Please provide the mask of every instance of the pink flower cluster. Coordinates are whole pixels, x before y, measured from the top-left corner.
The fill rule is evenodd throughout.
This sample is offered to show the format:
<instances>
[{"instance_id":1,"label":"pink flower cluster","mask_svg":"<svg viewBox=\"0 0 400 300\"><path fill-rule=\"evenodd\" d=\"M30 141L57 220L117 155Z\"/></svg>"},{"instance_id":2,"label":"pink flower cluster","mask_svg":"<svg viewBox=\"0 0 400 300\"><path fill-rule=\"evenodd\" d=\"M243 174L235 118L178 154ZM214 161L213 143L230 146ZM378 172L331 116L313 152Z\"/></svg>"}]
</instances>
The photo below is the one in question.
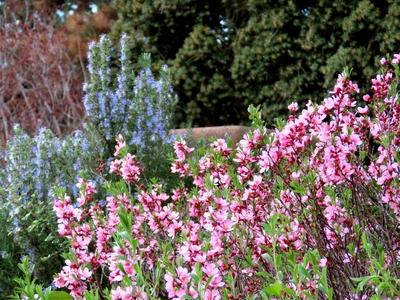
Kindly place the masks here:
<instances>
[{"instance_id":1,"label":"pink flower cluster","mask_svg":"<svg viewBox=\"0 0 400 300\"><path fill-rule=\"evenodd\" d=\"M139 180L140 172L140 167L136 160L135 161L135 156L129 153L122 159L117 159L115 160L111 163L110 172L122 177L125 181L131 183L135 182Z\"/></svg>"},{"instance_id":2,"label":"pink flower cluster","mask_svg":"<svg viewBox=\"0 0 400 300\"><path fill-rule=\"evenodd\" d=\"M174 143L174 148L177 159L176 160L172 165L170 170L174 173L179 173L183 178L189 171L189 164L185 162L191 152L193 152L194 148L191 148L187 146L185 141L178 141Z\"/></svg>"},{"instance_id":3,"label":"pink flower cluster","mask_svg":"<svg viewBox=\"0 0 400 300\"><path fill-rule=\"evenodd\" d=\"M267 258L273 247L283 253L295 251L301 255L311 249L317 249L323 257L316 265L329 268L332 285L351 281L351 277L364 276L370 263L360 250L357 229L380 236L388 252L387 262L395 264L400 258L400 237L398 233L384 231L391 226L397 229L400 219L399 153L400 149L400 105L396 95L390 95L391 87L395 82L391 63L385 62L386 72L373 79L370 92L358 101L359 89L345 74L340 74L334 88L321 105L308 104L296 117L293 113L283 128L272 132L259 128L244 136L236 150L230 149L224 139L216 140L201 157L183 141L174 142L176 158L171 167L171 172L190 182L189 186L176 188L167 194L160 185L153 185L149 189L138 183L141 174L139 164L131 153L112 162L110 171L135 188L135 196L122 194L106 197L106 207L100 207L94 187L87 181L80 182L82 193L75 206L68 196L56 201L55 208L59 222L59 233L70 240L74 260L68 261L56 280L56 286L68 288L77 300L90 285L103 286L98 281L99 273L104 272L112 286L111 299L147 299L147 291L139 286L135 266L140 265L143 272L152 272L167 243L174 246L167 252L169 265L164 268L164 292L171 299L183 299L187 296L202 299L220 299L225 295L231 296L240 290L238 297L258 294L262 286L258 271L277 272ZM295 285L290 278L284 278L286 284L305 300L309 294L317 295L318 276L314 275L311 264L307 270L313 277ZM115 243L114 234L118 234L120 219L117 212L122 209L129 213L132 221L130 235L138 242L135 248L127 239L123 245ZM278 223L279 230L275 235L268 232L264 226L275 215L283 216ZM349 283L347 288L337 289L337 296L344 299L353 299L354 293ZM119 137L116 154L126 145ZM237 291L227 282L228 277L234 277ZM292 104L289 108L292 113L298 112L298 104ZM123 285L127 277L133 283L129 286ZM400 56L396 55L392 63L397 64ZM378 214L374 213L375 208L381 209Z\"/></svg>"},{"instance_id":4,"label":"pink flower cluster","mask_svg":"<svg viewBox=\"0 0 400 300\"><path fill-rule=\"evenodd\" d=\"M68 195L61 199L56 199L54 206L58 220L59 234L70 240L71 253L73 254L73 261L66 259L66 264L56 278L55 283L56 287L63 288L67 288L75 299L82 299L85 291L93 284L102 285L98 278L99 272L101 273L104 266L108 264L110 273L109 278L110 281L117 281L122 279L121 273L116 262L120 260L115 256L118 254L123 255L127 253L120 251L119 253L117 248L112 246L112 238L117 229L120 220L118 214L118 209L121 207L131 208L130 199L124 195L120 195L116 197L110 196L106 198L106 204L105 209L101 207L98 200L93 197L97 192L92 183L85 180L81 179L78 184L82 192L74 205ZM145 295L139 288L129 287L125 290L119 287L111 292L114 300L121 299L147 299ZM130 298L124 296L129 292ZM136 298L130 297L137 294Z\"/></svg>"}]
</instances>

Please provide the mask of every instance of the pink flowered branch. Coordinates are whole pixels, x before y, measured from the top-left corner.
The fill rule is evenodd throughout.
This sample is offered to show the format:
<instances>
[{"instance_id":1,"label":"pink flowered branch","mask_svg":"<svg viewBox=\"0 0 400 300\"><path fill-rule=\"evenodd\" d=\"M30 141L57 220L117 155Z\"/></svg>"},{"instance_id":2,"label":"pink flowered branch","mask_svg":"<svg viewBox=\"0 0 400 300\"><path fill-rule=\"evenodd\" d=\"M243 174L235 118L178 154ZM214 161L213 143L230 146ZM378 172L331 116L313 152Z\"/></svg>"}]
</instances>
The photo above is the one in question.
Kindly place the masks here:
<instances>
[{"instance_id":1,"label":"pink flowered branch","mask_svg":"<svg viewBox=\"0 0 400 300\"><path fill-rule=\"evenodd\" d=\"M356 293L352 278L366 275L371 262L360 245L360 232L366 232L371 238L378 237L385 248L385 265L397 275L400 256L400 235L398 229L400 217L399 163L400 131L400 108L397 91L400 54L396 54L391 62L381 60L385 72L373 79L369 93L360 97L358 86L349 79L348 74L340 74L334 88L320 106L310 103L297 115L299 108L296 103L289 105L291 115L282 129L269 133L261 127L243 136L236 150L229 148L223 138L211 143L202 156L183 141L174 142L175 158L170 171L190 183L167 192L159 185L146 186L141 177L141 167L135 156L126 152L126 145L122 137L117 138L115 157L110 170L114 182L122 182L130 188L118 194L107 196L102 206L94 186L87 180L80 180L81 196L74 202L67 195L56 200L54 208L57 214L60 234L71 241L71 257L55 280L56 287L67 288L75 299L81 299L87 289L111 287L111 299L147 299L156 296L147 287L137 282L142 273L153 274L158 267L157 262L164 254L169 264L162 266L163 279L157 295L175 299L190 297L194 299L241 299L245 296L258 294L262 288L262 281L257 274L262 271L277 277L300 298L305 299L310 295L326 297L318 287L321 279L314 267L328 269L330 283L336 296L342 299L359 299L371 293L371 288ZM272 250L284 253L294 251L301 262L308 250L317 249L321 256L317 266L308 265L309 278L297 283L286 274L282 277L266 257ZM121 211L125 213L129 239L122 241L116 238L121 230ZM278 234L268 233L264 224L278 215ZM165 254L165 244L173 245ZM243 264L250 255L251 263ZM232 285L231 277L236 279Z\"/></svg>"}]
</instances>

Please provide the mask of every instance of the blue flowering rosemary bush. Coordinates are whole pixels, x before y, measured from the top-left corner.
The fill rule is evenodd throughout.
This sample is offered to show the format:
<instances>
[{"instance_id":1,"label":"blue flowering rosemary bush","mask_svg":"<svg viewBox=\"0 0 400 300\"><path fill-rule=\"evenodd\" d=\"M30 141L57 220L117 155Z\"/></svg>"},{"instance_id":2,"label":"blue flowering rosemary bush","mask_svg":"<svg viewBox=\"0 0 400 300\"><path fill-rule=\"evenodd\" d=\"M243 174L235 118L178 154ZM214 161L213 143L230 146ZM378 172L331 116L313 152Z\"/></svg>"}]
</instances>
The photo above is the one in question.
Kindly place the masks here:
<instances>
[{"instance_id":1,"label":"blue flowering rosemary bush","mask_svg":"<svg viewBox=\"0 0 400 300\"><path fill-rule=\"evenodd\" d=\"M168 66L163 66L156 78L151 69L151 59L149 54L144 54L138 61L141 71L134 75L132 62L128 60L129 54L127 34L121 36L119 48L119 65L115 67L115 60L111 57L115 52L108 36L102 36L97 44L93 42L89 45L88 65L89 79L84 86L85 95L84 100L85 109L90 121L89 127L92 136L97 136L96 140L102 143L107 157L111 156L114 150L113 143L118 135L122 135L131 149L140 159L144 165L147 175L151 177L168 173L167 160L160 160L160 157L165 157L171 150L172 137L167 134L172 127L173 110L177 100L172 88Z\"/></svg>"},{"instance_id":2,"label":"blue flowering rosemary bush","mask_svg":"<svg viewBox=\"0 0 400 300\"><path fill-rule=\"evenodd\" d=\"M42 129L35 137L31 137L16 125L14 129L14 136L9 140L4 156L5 162L1 179L1 197L0 208L2 212L2 240L8 240L7 244L0 245L2 255L0 265L4 268L10 267L10 261L19 260L21 256L28 256L30 261L36 265L35 275L48 284L61 262L60 257L63 247L56 233L56 224L52 209L54 196L53 192L54 188L64 188L77 195L77 190L75 183L81 170L94 168L93 159L96 152L82 131L76 131L72 134L60 139L47 129ZM0 278L0 294L10 289L10 273L14 270L9 270L5 278Z\"/></svg>"},{"instance_id":3,"label":"blue flowering rosemary bush","mask_svg":"<svg viewBox=\"0 0 400 300\"><path fill-rule=\"evenodd\" d=\"M132 151L140 158L145 173L149 179L157 174L163 179L162 172L168 173L168 163L167 158L172 149L168 133L172 123L173 106L177 102L170 83L168 67L162 67L156 79L151 69L150 55L144 55L138 63L142 67L138 75L133 73L132 62L128 61L127 35L122 35L117 59L111 42L106 36L102 36L98 43L90 43L88 58L88 80L84 85L84 103L88 120L82 131L78 130L65 137L59 138L49 130L43 129L34 137L29 136L17 126L14 135L3 154L4 170L0 171L1 223L6 230L0 231L0 238L8 243L0 244L0 267L5 274L0 271L0 295L9 292L12 287L11 278L17 269L15 261L26 255L35 266L34 275L41 282L49 284L61 265L61 257L64 247L57 235L55 217L52 209L55 189L63 188L73 194L77 194L76 184L77 178L88 173L95 176L100 183L108 178L107 166L114 151L115 138L121 134ZM164 178L166 184L172 179Z\"/></svg>"},{"instance_id":4,"label":"blue flowering rosemary bush","mask_svg":"<svg viewBox=\"0 0 400 300\"><path fill-rule=\"evenodd\" d=\"M106 36L102 36L98 43L91 43L89 47L88 68L90 76L89 81L84 87L85 92L84 103L87 113L99 136L105 143L112 145L118 135L122 135L129 145L136 146L137 152L144 152L160 144L169 144L168 132L171 126L173 109L176 99L170 83L168 67L163 66L159 73L159 79L155 78L150 68L151 64L150 55L144 54L138 62L142 69L136 77L133 72L132 64L128 59L127 35L123 35L120 44L119 67L117 72L113 70L111 56L113 52L112 43Z\"/></svg>"}]
</instances>

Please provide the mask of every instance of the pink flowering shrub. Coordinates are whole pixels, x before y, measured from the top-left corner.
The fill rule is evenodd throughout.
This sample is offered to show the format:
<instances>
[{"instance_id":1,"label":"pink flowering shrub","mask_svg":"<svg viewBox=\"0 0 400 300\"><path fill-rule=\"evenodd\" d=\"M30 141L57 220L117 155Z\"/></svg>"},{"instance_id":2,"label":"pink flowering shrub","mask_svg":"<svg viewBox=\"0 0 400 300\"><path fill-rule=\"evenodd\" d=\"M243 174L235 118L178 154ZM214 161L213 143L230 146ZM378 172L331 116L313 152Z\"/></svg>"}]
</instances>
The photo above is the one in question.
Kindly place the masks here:
<instances>
[{"instance_id":1,"label":"pink flowering shrub","mask_svg":"<svg viewBox=\"0 0 400 300\"><path fill-rule=\"evenodd\" d=\"M111 179L97 191L88 179L79 181L80 197L74 201L64 194L55 202L60 234L70 240L71 250L63 268L54 281L57 287L68 289L75 300L97 290L100 298L123 299L384 299L400 298L400 189L399 183L400 121L400 105L398 97L399 59L397 54L392 62L384 61L382 72L373 81L368 95L359 95L359 89L346 72L340 75L334 88L320 106L310 103L297 115L298 107L295 103L289 107L291 114L287 122L278 124L278 128L271 133L264 128L257 109L250 109L255 131L245 135L235 149L224 140L218 139L207 147L198 149L191 148L183 141L174 142L175 156L171 166L171 176L179 176L182 182L171 190L143 177L140 163L129 152L122 138L118 139L115 159L111 165Z\"/></svg>"}]
</instances>

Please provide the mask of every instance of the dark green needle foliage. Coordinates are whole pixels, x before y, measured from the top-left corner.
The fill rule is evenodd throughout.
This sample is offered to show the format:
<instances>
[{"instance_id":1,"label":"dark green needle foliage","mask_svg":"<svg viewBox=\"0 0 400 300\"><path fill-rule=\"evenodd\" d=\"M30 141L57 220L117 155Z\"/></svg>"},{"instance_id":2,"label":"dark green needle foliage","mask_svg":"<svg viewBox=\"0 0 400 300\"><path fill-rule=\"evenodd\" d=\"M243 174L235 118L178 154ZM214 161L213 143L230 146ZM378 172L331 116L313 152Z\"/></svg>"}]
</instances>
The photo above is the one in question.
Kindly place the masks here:
<instances>
[{"instance_id":1,"label":"dark green needle foliage","mask_svg":"<svg viewBox=\"0 0 400 300\"><path fill-rule=\"evenodd\" d=\"M371 78L378 59L388 53L397 53L400 43L400 3L394 0L384 1L341 1L211 0L140 0L114 0L119 15L113 29L116 40L125 31L134 39L131 45L133 55L137 57L143 52L151 52L154 60L154 68L158 69L164 63L170 65L175 89L179 95L178 116L178 125L190 123L194 125L215 125L247 122L246 107L250 104L261 104L267 122L272 123L274 117L286 115L288 103L294 100L304 104L307 100L320 101L327 94L328 89L345 66L353 67L352 77L356 79L361 87L367 85L361 78Z\"/></svg>"}]
</instances>

